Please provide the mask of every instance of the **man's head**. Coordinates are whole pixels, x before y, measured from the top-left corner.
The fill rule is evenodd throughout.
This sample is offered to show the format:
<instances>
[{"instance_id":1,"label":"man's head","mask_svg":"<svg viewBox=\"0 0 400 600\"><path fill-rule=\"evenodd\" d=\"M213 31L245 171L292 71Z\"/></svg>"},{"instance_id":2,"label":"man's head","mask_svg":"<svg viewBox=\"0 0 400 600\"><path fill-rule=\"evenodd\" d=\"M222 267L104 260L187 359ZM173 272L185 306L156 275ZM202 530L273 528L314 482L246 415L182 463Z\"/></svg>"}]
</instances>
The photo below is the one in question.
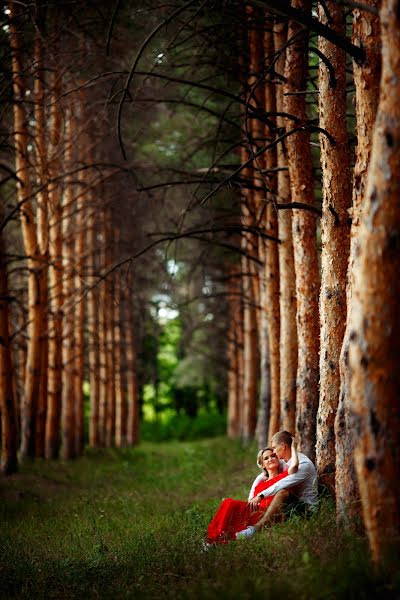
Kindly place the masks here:
<instances>
[{"instance_id":1,"label":"man's head","mask_svg":"<svg viewBox=\"0 0 400 600\"><path fill-rule=\"evenodd\" d=\"M273 450L280 459L288 460L291 456L292 434L286 431L279 431L272 436L271 442L271 446Z\"/></svg>"}]
</instances>

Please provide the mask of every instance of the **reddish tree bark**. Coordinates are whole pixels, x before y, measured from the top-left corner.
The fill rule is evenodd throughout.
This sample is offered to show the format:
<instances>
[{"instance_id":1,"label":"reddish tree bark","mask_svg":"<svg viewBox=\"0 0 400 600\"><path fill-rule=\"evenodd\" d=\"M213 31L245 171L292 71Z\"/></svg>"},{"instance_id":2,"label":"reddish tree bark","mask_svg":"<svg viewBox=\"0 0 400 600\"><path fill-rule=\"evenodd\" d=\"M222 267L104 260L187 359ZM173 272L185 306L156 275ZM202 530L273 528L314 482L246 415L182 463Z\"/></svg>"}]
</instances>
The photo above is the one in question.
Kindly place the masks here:
<instances>
[{"instance_id":1,"label":"reddish tree bark","mask_svg":"<svg viewBox=\"0 0 400 600\"><path fill-rule=\"evenodd\" d=\"M322 172L323 176L323 213L321 221L321 234L322 244L321 267L320 316L321 328L320 357L320 399L317 418L316 464L320 482L328 487L334 495L335 481L335 445L334 424L340 390L339 357L345 329L346 301L346 279L349 251L349 233L350 229L348 210L351 204L351 188L350 157L346 117L346 57L345 52L325 39L320 37L319 49L330 62L335 73L333 81L325 64L321 61L319 72L319 110L320 126L331 134L335 141L333 146L325 135L320 134ZM330 27L340 35L345 35L345 17L344 8L332 0L328 0L325 7L320 6L319 20L327 23L326 8L330 15Z\"/></svg>"},{"instance_id":2,"label":"reddish tree bark","mask_svg":"<svg viewBox=\"0 0 400 600\"><path fill-rule=\"evenodd\" d=\"M1 423L1 439L2 443L1 452L1 472L6 475L16 472L18 468L17 451L18 430L17 423L16 405L13 387L13 372L10 339L9 324L9 305L8 280L7 269L5 261L5 251L2 233L0 230L0 401ZM0 205L0 220L2 220L2 211Z\"/></svg>"},{"instance_id":3,"label":"reddish tree bark","mask_svg":"<svg viewBox=\"0 0 400 600\"><path fill-rule=\"evenodd\" d=\"M382 73L378 111L373 134L371 161L368 173L366 195L358 235L359 245L354 264L353 308L350 329L349 361L350 369L351 428L353 433L355 463L362 504L364 520L374 561L379 563L400 549L400 504L398 492L398 483L400 475L400 459L398 451L400 424L400 381L398 370L400 351L400 312L399 308L400 286L400 206L399 202L400 186L399 164L400 160L400 79L393 75L400 72L400 18L398 2L394 0L383 0L380 15L382 47Z\"/></svg>"},{"instance_id":4,"label":"reddish tree bark","mask_svg":"<svg viewBox=\"0 0 400 600\"><path fill-rule=\"evenodd\" d=\"M299 443L299 449L307 455L311 460L315 460L315 448L316 416L318 406L319 350L319 327L318 310L319 276L315 217L310 211L295 209L293 213L292 226L296 280L298 348L296 432ZM287 51L285 73L286 80L285 89L285 111L299 119L299 124L307 127L308 122L306 110L305 91L308 66L308 32L296 22L290 20L288 34L289 44ZM288 137L288 160L292 202L314 205L314 187L309 130L306 128ZM293 0L292 6L311 14L311 2L307 0ZM293 122L287 122L287 132L293 130Z\"/></svg>"},{"instance_id":5,"label":"reddish tree bark","mask_svg":"<svg viewBox=\"0 0 400 600\"><path fill-rule=\"evenodd\" d=\"M290 210L280 210L278 214L278 235L280 242L278 247L279 257L280 305L280 411L282 429L294 433L295 429L296 395L297 360L298 349L297 340L296 309L296 282L294 264L292 233L292 214ZM277 165L279 169L277 179L278 202L286 204L290 201L290 183L286 142L278 144L277 151ZM275 65L275 72L283 77L286 59L287 23L276 23L274 30L274 43L275 49L278 54ZM284 112L283 84L282 79L276 78L276 104L277 112ZM277 123L278 131L284 131L285 123L283 116L277 116Z\"/></svg>"},{"instance_id":6,"label":"reddish tree bark","mask_svg":"<svg viewBox=\"0 0 400 600\"><path fill-rule=\"evenodd\" d=\"M62 258L64 279L63 284L63 295L64 299L63 310L64 315L62 357L63 368L62 375L62 454L64 459L70 459L76 457L75 435L76 431L75 410L75 391L74 387L75 375L75 335L74 302L76 298L75 293L75 279L74 275L75 263L74 239L75 231L75 191L72 178L69 174L65 179L65 185L62 228L63 240ZM72 97L66 112L66 134L65 167L67 172L71 173L74 163L73 147L75 147L76 129L76 118L72 111Z\"/></svg>"},{"instance_id":7,"label":"reddish tree bark","mask_svg":"<svg viewBox=\"0 0 400 600\"><path fill-rule=\"evenodd\" d=\"M28 282L28 335L26 373L22 411L21 436L21 457L34 456L35 450L36 416L38 398L40 389L41 341L43 312L44 310L42 289L43 279L43 262L39 252L36 227L31 199L30 163L28 146L29 142L29 135L27 117L25 107L25 95L26 85L24 79L24 68L22 58L22 37L17 28L17 5L13 2L9 2L10 27L10 46L11 50L14 102L13 106L16 173L18 177L17 190L17 200L21 207L20 211L23 242L29 271Z\"/></svg>"},{"instance_id":8,"label":"reddish tree bark","mask_svg":"<svg viewBox=\"0 0 400 600\"><path fill-rule=\"evenodd\" d=\"M278 245L275 241L267 239L265 245L266 310L268 314L268 335L270 370L271 406L269 418L268 437L269 441L280 428L280 353L279 349L280 327L279 282L279 266ZM277 188L276 169L277 163L276 148L274 147L266 152L265 159L267 191L267 198L265 227L267 234L276 238L278 237L278 219L276 206L277 196ZM268 114L276 113L276 88L273 79L274 40L272 28L273 24L271 20L266 23L266 30L264 34L264 44L265 66L270 69L265 82L265 109ZM273 140L275 133L268 125L265 129L265 136L268 142ZM275 117L270 117L272 125L277 126Z\"/></svg>"},{"instance_id":9,"label":"reddish tree bark","mask_svg":"<svg viewBox=\"0 0 400 600\"><path fill-rule=\"evenodd\" d=\"M335 423L336 455L336 504L338 522L354 522L354 515L359 513L359 496L354 467L349 404L349 371L348 356L350 337L350 325L352 321L352 295L354 287L353 275L355 258L358 252L358 231L365 193L367 175L370 159L372 140L372 133L375 121L379 96L380 74L380 45L379 18L374 14L356 9L354 13L353 30L353 42L364 49L366 57L363 65L353 64L356 94L357 143L353 190L352 222L350 236L350 250L347 282L347 312L346 327L340 357L340 368L341 384L338 408ZM379 8L380 2L376 0L368 0L372 8Z\"/></svg>"},{"instance_id":10,"label":"reddish tree bark","mask_svg":"<svg viewBox=\"0 0 400 600\"><path fill-rule=\"evenodd\" d=\"M61 75L56 69L51 79L52 87L52 99L50 113L49 156L49 174L52 181L49 185L49 256L50 260L49 271L49 298L50 308L48 324L49 343L48 352L48 387L45 452L46 458L57 458L59 454L61 441L60 431L61 421L62 375L62 330L63 326L62 311L63 297L62 238L62 211L60 183L55 179L61 171L61 162L60 149L62 142L62 124L63 120L61 106L57 100L61 94Z\"/></svg>"}]
</instances>

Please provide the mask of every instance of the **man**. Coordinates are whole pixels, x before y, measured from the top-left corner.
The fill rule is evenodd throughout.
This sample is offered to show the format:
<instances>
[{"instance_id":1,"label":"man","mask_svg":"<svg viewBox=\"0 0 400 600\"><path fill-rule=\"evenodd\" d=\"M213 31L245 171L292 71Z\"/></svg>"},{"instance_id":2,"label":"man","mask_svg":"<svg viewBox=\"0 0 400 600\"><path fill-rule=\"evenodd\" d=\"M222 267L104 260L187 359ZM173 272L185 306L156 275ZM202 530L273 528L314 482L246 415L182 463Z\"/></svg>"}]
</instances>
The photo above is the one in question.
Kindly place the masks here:
<instances>
[{"instance_id":1,"label":"man","mask_svg":"<svg viewBox=\"0 0 400 600\"><path fill-rule=\"evenodd\" d=\"M236 535L237 539L253 536L264 527L268 525L284 512L285 508L292 508L298 512L302 511L315 510L318 501L317 478L315 467L310 459L302 453L298 453L299 464L297 472L288 476L272 485L261 494L250 501L251 507L256 510L261 499L266 496L274 496L272 503L256 525L247 528ZM272 436L271 447L281 461L284 468L290 467L292 436L288 431L281 431Z\"/></svg>"}]
</instances>

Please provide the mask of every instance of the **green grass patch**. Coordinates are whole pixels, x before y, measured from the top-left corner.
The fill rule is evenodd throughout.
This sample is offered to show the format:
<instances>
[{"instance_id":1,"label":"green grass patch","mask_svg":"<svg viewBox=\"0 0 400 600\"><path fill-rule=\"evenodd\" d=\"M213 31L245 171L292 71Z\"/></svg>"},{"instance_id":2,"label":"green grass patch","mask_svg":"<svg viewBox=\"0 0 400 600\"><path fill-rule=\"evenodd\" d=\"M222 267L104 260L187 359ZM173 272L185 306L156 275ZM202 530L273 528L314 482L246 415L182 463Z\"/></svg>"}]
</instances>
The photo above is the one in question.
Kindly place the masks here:
<instances>
[{"instance_id":1,"label":"green grass patch","mask_svg":"<svg viewBox=\"0 0 400 600\"><path fill-rule=\"evenodd\" d=\"M0 481L0 594L2 598L253 598L271 598L278 593L284 599L337 598L396 598L400 589L394 575L376 578L369 565L367 547L363 537L350 536L336 529L334 509L330 501L324 501L319 512L308 520L294 519L264 532L251 540L237 542L202 553L202 540L208 524L222 497L246 498L252 478L258 472L255 463L256 447L243 448L239 443L220 438L192 442L144 443L133 449L88 451L83 458L70 463L37 461L23 466L20 474Z\"/></svg>"}]
</instances>

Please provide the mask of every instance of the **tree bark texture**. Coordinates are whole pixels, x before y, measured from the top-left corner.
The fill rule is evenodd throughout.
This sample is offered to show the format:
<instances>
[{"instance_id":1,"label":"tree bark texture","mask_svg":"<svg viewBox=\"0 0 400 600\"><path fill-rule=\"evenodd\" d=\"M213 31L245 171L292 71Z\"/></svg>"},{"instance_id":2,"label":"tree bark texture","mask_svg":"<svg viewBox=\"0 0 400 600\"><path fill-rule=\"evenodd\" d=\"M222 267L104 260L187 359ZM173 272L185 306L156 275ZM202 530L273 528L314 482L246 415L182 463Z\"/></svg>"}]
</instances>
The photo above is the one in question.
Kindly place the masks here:
<instances>
[{"instance_id":1,"label":"tree bark texture","mask_svg":"<svg viewBox=\"0 0 400 600\"><path fill-rule=\"evenodd\" d=\"M321 37L319 41L319 49L329 61L334 71L334 80L330 74L326 65L320 60L319 73L319 112L320 126L331 134L335 141L333 146L325 135L320 134L321 154L321 163L323 178L323 198L321 226L322 251L321 260L320 321L321 325L320 346L320 397L317 418L316 464L320 483L328 487L334 495L335 483L335 445L334 424L340 391L339 357L344 335L346 315L346 279L349 251L349 233L350 229L348 209L351 205L352 180L350 170L350 156L346 116L346 56L344 51ZM345 9L332 0L328 0L325 7L320 6L319 21L327 23L326 8L330 15L330 27L340 35L345 35Z\"/></svg>"},{"instance_id":2,"label":"tree bark texture","mask_svg":"<svg viewBox=\"0 0 400 600\"><path fill-rule=\"evenodd\" d=\"M61 106L57 100L61 94L60 75L57 70L52 77L52 100L50 112L49 173L51 181L49 185L49 256L50 260L49 271L49 301L50 307L48 325L49 344L48 349L48 387L46 429L46 446L45 450L46 458L56 459L59 455L61 440L60 434L61 424L62 370L62 342L63 320L62 316L63 294L62 245L62 218L61 185L55 178L61 171L61 164L62 126L63 120Z\"/></svg>"},{"instance_id":3,"label":"tree bark texture","mask_svg":"<svg viewBox=\"0 0 400 600\"><path fill-rule=\"evenodd\" d=\"M265 305L263 309L269 314L267 319L270 371L270 393L271 399L268 432L269 440L279 430L280 422L280 353L279 349L280 329L279 282L279 266L278 245L276 241L266 239L265 244L265 269L266 291ZM278 222L276 205L277 195L277 182L275 169L277 165L276 147L273 147L266 152L265 158L267 193L265 228L267 234L276 238L278 237ZM273 82L273 68L274 50L273 23L270 19L266 26L264 37L264 46L265 64L267 71L265 86L265 109L268 114L276 113L276 98L275 93L276 87ZM276 121L275 117L270 117L273 128L269 126L265 126L265 136L268 142L273 140Z\"/></svg>"},{"instance_id":4,"label":"tree bark texture","mask_svg":"<svg viewBox=\"0 0 400 600\"><path fill-rule=\"evenodd\" d=\"M398 553L400 546L400 504L398 490L400 471L399 443L400 417L399 401L400 393L399 361L400 351L400 312L399 308L400 286L399 272L400 268L400 175L398 166L400 162L400 79L394 75L400 73L400 17L398 0L383 0L380 15L382 47L382 72L380 98L373 136L371 159L368 175L366 193L359 231L359 246L354 265L353 306L349 352L350 374L351 424L353 433L355 463L362 504L364 520L374 561L378 563L383 561L389 548Z\"/></svg>"},{"instance_id":5,"label":"tree bark texture","mask_svg":"<svg viewBox=\"0 0 400 600\"><path fill-rule=\"evenodd\" d=\"M341 383L339 401L335 423L336 457L336 475L335 479L337 518L339 522L347 523L354 522L354 516L359 514L359 495L354 468L352 439L349 418L349 367L348 360L350 329L353 318L352 295L354 287L353 275L355 258L358 252L358 232L363 205L372 144L372 137L380 91L380 72L381 68L379 18L374 14L356 9L354 13L353 28L353 42L364 49L366 56L365 62L361 65L354 64L354 79L356 90L356 120L357 142L353 189L352 223L350 233L350 250L347 280L347 310L346 327L340 357L340 371ZM379 8L380 0L368 0L372 8Z\"/></svg>"},{"instance_id":6,"label":"tree bark texture","mask_svg":"<svg viewBox=\"0 0 400 600\"><path fill-rule=\"evenodd\" d=\"M319 273L317 249L315 216L309 211L293 209L292 226L296 280L298 349L296 429L300 450L315 461L316 414L318 406L319 350L319 326L318 311ZM289 44L287 50L285 73L286 80L285 93L298 95L287 95L285 101L285 111L296 117L305 129L292 134L288 139L288 159L292 201L315 205L310 138L306 109L305 95L296 93L305 91L308 66L308 33L297 23L290 20L288 34ZM293 0L292 7L311 13L311 3L307 0ZM287 122L287 131L293 130L293 122Z\"/></svg>"},{"instance_id":7,"label":"tree bark texture","mask_svg":"<svg viewBox=\"0 0 400 600\"><path fill-rule=\"evenodd\" d=\"M74 242L74 251L76 264L74 277L75 281L74 287L78 297L75 307L74 314L75 353L74 358L75 362L74 379L75 425L75 435L76 455L82 455L84 448L85 433L84 426L84 400L83 387L85 370L84 359L86 349L84 331L86 311L86 298L81 294L83 278L85 272L86 250L86 236L87 230L86 211L85 172L81 170L77 176L80 183L77 187L76 210L76 223L77 229ZM79 136L81 159L86 159L89 141L85 133ZM85 119L84 103L81 95L79 127L84 127Z\"/></svg>"},{"instance_id":8,"label":"tree bark texture","mask_svg":"<svg viewBox=\"0 0 400 600\"><path fill-rule=\"evenodd\" d=\"M242 238L242 247L248 256L242 256L243 292L244 299L243 312L243 389L242 436L245 441L249 441L254 437L257 419L259 364L258 329L257 314L256 282L254 280L257 274L253 258L258 258L257 236L245 234ZM251 190L246 189L242 206L243 224L250 226L254 225L254 207ZM246 149L242 149L242 162L248 161L248 153ZM242 175L247 179L252 175L250 169L245 168Z\"/></svg>"},{"instance_id":9,"label":"tree bark texture","mask_svg":"<svg viewBox=\"0 0 400 600\"><path fill-rule=\"evenodd\" d=\"M280 423L282 429L294 433L295 429L296 396L297 358L298 352L296 314L296 290L292 234L292 212L288 210L280 210L278 214L278 235L280 242L278 249L279 258L280 338L279 344L280 352ZM277 165L279 169L277 177L277 202L286 203L290 202L290 184L286 143L282 142L277 147ZM283 77L285 68L287 35L287 23L276 23L274 29L274 43L275 49L278 54L275 65L275 72ZM276 79L276 104L277 112L284 112L283 84L282 79ZM284 131L285 122L283 117L277 116L277 122L278 132Z\"/></svg>"},{"instance_id":10,"label":"tree bark texture","mask_svg":"<svg viewBox=\"0 0 400 600\"><path fill-rule=\"evenodd\" d=\"M115 378L115 445L119 448L127 445L127 405L122 374L122 355L123 351L122 347L123 341L122 337L121 316L121 281L118 273L115 279L115 296L114 301L115 309L114 338Z\"/></svg>"},{"instance_id":11,"label":"tree bark texture","mask_svg":"<svg viewBox=\"0 0 400 600\"><path fill-rule=\"evenodd\" d=\"M76 298L75 293L75 279L74 274L75 264L74 239L76 220L74 212L76 207L75 197L76 191L69 175L65 180L62 232L63 236L63 248L62 252L63 270L63 296L64 300L63 309L64 314L63 331L62 362L63 366L62 377L62 454L64 459L70 459L76 457L76 449L75 436L76 430L75 407L75 335L74 302ZM76 128L76 119L72 111L72 100L66 115L66 138L65 165L67 172L72 171L74 157L73 150L75 146Z\"/></svg>"},{"instance_id":12,"label":"tree bark texture","mask_svg":"<svg viewBox=\"0 0 400 600\"><path fill-rule=\"evenodd\" d=\"M7 475L14 473L18 470L17 449L18 429L17 425L16 400L14 396L13 383L13 375L12 360L9 325L9 305L10 299L8 291L8 278L3 237L0 230L0 401L1 423L1 470L2 474ZM2 216L2 211L0 206L0 219Z\"/></svg>"},{"instance_id":13,"label":"tree bark texture","mask_svg":"<svg viewBox=\"0 0 400 600\"><path fill-rule=\"evenodd\" d=\"M48 145L46 133L47 127L45 109L45 97L46 79L44 59L43 39L41 31L37 31L35 37L35 63L36 69L34 82L35 116L36 125L35 132L35 154L36 162L35 166L37 183L39 190L36 195L37 201L37 228L38 248L42 263L40 274L40 281L42 312L42 316L39 351L41 356L40 381L36 415L35 448L35 455L39 457L45 457L45 438L47 403L48 377L48 271L49 243L48 200L48 184L49 178L47 149Z\"/></svg>"},{"instance_id":14,"label":"tree bark texture","mask_svg":"<svg viewBox=\"0 0 400 600\"><path fill-rule=\"evenodd\" d=\"M136 445L139 441L139 401L137 381L135 336L134 333L133 317L127 302L125 310L125 318L126 326L124 330L125 335L126 357L126 363L127 367L126 371L127 383L127 402L128 406L127 415L127 441L129 445Z\"/></svg>"},{"instance_id":15,"label":"tree bark texture","mask_svg":"<svg viewBox=\"0 0 400 600\"><path fill-rule=\"evenodd\" d=\"M230 268L231 280L229 287L229 333L227 350L228 372L228 425L227 429L228 437L232 438L236 438L240 437L240 410L241 390L239 386L239 329L243 327L243 319L241 313L240 284L241 281L239 268L235 267Z\"/></svg>"},{"instance_id":16,"label":"tree bark texture","mask_svg":"<svg viewBox=\"0 0 400 600\"><path fill-rule=\"evenodd\" d=\"M88 214L87 234L88 252L87 264L88 272L88 280L90 287L87 297L87 322L89 334L88 337L88 360L89 366L90 400L89 441L90 447L95 448L100 445L100 420L99 422L100 383L99 379L101 375L100 366L100 345L99 340L100 336L99 305L99 287L95 284L96 280L95 273L98 269L98 265L97 256L98 252L97 239L96 216L97 211L94 205L94 193L90 191Z\"/></svg>"}]
</instances>

